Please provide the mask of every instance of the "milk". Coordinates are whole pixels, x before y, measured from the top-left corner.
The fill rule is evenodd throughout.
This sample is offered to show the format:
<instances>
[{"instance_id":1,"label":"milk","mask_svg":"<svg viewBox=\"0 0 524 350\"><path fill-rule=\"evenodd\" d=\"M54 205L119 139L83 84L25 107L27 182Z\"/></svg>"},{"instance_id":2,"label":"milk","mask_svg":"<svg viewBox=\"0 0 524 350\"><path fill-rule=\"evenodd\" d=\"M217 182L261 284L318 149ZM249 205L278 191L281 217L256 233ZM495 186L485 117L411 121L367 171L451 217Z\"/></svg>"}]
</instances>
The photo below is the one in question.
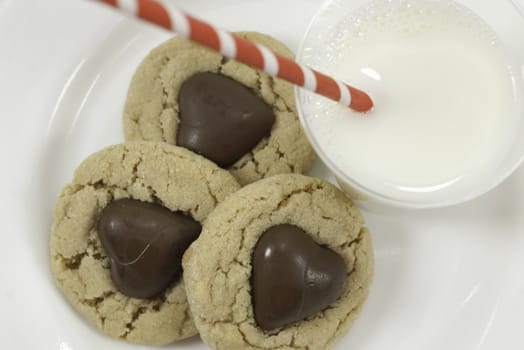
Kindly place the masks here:
<instances>
[{"instance_id":1,"label":"milk","mask_svg":"<svg viewBox=\"0 0 524 350\"><path fill-rule=\"evenodd\" d=\"M523 93L510 69L496 36L484 22L471 12L452 2L420 0L407 1L395 0L378 0L348 17L333 30L330 47L325 50L324 59L329 61L328 73L368 92L374 101L375 109L365 116L320 97L312 97L312 112L305 120L312 138L340 178L348 177L350 184L384 197L412 203L435 202L471 195L470 190L490 177L514 140L519 120L517 111L518 99Z\"/></svg>"}]
</instances>

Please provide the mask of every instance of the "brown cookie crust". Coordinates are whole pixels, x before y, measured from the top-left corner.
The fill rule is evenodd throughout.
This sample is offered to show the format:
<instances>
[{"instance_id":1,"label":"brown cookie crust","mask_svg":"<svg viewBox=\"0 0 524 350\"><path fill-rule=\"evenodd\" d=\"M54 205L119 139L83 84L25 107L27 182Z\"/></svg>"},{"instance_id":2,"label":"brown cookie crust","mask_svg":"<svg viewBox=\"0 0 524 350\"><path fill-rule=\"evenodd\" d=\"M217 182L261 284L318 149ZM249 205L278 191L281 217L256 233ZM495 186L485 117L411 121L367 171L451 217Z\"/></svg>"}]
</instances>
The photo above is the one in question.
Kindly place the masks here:
<instances>
[{"instance_id":1,"label":"brown cookie crust","mask_svg":"<svg viewBox=\"0 0 524 350\"><path fill-rule=\"evenodd\" d=\"M72 183L65 186L57 202L50 241L51 267L58 286L75 309L90 322L109 336L129 342L152 345L161 345L192 336L197 333L187 301L184 284L181 280L169 287L158 298L146 300L130 298L119 292L111 281L109 263L97 235L97 223L101 210L114 199L132 198L143 201L160 203L171 210L186 212L201 223L221 200L238 189L239 185L229 173L207 160L185 149L161 143L143 142L133 142L108 147L88 157L77 169Z\"/></svg>"},{"instance_id":2,"label":"brown cookie crust","mask_svg":"<svg viewBox=\"0 0 524 350\"><path fill-rule=\"evenodd\" d=\"M184 81L198 72L216 72L229 77L245 85L270 106L275 114L276 120L270 136L261 140L257 146L228 169L242 185L247 184L268 176L283 173L302 173L308 170L315 157L314 152L301 128L297 113L292 84L271 76L233 60L226 59L219 54L203 47L179 38L173 38L151 51L138 68L131 82L124 110L124 129L126 140L146 140L176 144L177 127L179 120L178 94ZM240 32L236 34L244 38L269 47L285 57L293 58L292 52L284 45L275 39L263 34L252 32Z\"/></svg>"},{"instance_id":3,"label":"brown cookie crust","mask_svg":"<svg viewBox=\"0 0 524 350\"><path fill-rule=\"evenodd\" d=\"M189 302L202 339L215 350L276 349L324 350L331 348L347 331L359 313L368 294L373 274L373 255L370 236L356 207L340 190L321 180L300 175L276 175L245 187L220 204L206 220L201 235L186 252L183 260L184 276ZM311 235L316 242L328 247L342 256L347 267L348 284L341 297L327 309L301 322L270 332L264 332L256 324L253 314L250 280L252 265L251 261L254 248L260 236L270 227L279 224L291 224L299 227Z\"/></svg>"}]
</instances>

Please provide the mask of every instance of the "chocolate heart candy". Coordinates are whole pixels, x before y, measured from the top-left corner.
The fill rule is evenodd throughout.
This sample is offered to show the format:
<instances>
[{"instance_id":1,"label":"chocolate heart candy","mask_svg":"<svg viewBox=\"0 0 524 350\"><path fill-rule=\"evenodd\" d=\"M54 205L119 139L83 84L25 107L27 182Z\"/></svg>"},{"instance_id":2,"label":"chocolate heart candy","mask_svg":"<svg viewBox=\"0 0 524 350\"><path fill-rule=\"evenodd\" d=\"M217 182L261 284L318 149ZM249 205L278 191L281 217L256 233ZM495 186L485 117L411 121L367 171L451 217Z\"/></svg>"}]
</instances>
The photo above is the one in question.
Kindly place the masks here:
<instances>
[{"instance_id":1,"label":"chocolate heart candy","mask_svg":"<svg viewBox=\"0 0 524 350\"><path fill-rule=\"evenodd\" d=\"M326 308L342 295L347 281L346 266L342 257L333 251L318 244L306 233L301 229L293 225L283 224L272 227L263 233L256 245L252 260L253 267L252 278L252 283L254 314L258 326L265 330L270 330L302 320Z\"/></svg>"},{"instance_id":2,"label":"chocolate heart candy","mask_svg":"<svg viewBox=\"0 0 524 350\"><path fill-rule=\"evenodd\" d=\"M182 257L185 251L201 232L201 225L190 217L178 212L173 212L162 206L130 199L120 199L112 202L103 209L98 224L98 234L103 247L111 262L111 277L117 288L125 295L137 298L151 298L161 292L180 275Z\"/></svg>"},{"instance_id":3,"label":"chocolate heart candy","mask_svg":"<svg viewBox=\"0 0 524 350\"><path fill-rule=\"evenodd\" d=\"M184 82L179 92L180 119L176 141L177 145L187 148L213 161L223 168L229 167L246 154L259 143L262 138L268 136L275 120L275 116L271 108L251 91L241 84L229 78L219 74L206 72L195 74Z\"/></svg>"}]
</instances>

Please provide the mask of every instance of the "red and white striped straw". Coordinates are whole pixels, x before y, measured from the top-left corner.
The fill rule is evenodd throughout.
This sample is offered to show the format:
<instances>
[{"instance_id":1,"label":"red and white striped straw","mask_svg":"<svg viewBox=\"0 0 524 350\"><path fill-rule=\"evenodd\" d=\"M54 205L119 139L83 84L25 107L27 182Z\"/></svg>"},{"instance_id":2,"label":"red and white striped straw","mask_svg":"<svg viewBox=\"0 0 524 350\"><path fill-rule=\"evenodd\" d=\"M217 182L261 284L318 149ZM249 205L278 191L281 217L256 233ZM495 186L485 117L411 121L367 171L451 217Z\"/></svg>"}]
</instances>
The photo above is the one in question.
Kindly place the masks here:
<instances>
[{"instance_id":1,"label":"red and white striped straw","mask_svg":"<svg viewBox=\"0 0 524 350\"><path fill-rule=\"evenodd\" d=\"M156 24L174 32L183 37L219 52L223 55L264 71L270 75L275 76L341 103L358 112L367 112L373 108L373 103L370 97L364 92L278 54L266 47L243 39L229 32L219 29L188 14L175 7L171 2L160 0L99 0L105 3L131 14L144 20Z\"/></svg>"}]
</instances>

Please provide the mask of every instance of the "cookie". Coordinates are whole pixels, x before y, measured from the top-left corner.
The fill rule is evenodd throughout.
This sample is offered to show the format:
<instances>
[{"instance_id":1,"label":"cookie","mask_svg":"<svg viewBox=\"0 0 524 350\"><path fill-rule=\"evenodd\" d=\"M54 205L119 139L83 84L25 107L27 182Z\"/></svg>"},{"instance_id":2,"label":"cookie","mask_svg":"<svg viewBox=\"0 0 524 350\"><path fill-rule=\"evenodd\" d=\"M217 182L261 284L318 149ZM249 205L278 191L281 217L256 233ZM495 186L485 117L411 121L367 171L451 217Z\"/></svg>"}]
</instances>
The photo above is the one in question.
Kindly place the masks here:
<instances>
[{"instance_id":1,"label":"cookie","mask_svg":"<svg viewBox=\"0 0 524 350\"><path fill-rule=\"evenodd\" d=\"M131 82L124 110L124 128L126 140L141 140L160 141L185 147L210 159L232 173L240 184L244 185L268 176L283 173L303 173L310 167L315 155L300 125L291 84L235 61L226 59L218 53L179 38L173 38L153 50L139 66ZM254 32L241 32L236 35L271 48L287 58L293 58L292 52L280 42L266 35Z\"/></svg>"},{"instance_id":2,"label":"cookie","mask_svg":"<svg viewBox=\"0 0 524 350\"><path fill-rule=\"evenodd\" d=\"M201 235L186 252L183 259L184 277L189 302L200 336L212 348L217 350L282 349L324 350L332 347L347 331L359 313L368 294L373 273L373 256L370 236L357 209L341 191L322 180L294 174L287 174L272 177L246 186L219 204L205 222Z\"/></svg>"},{"instance_id":3,"label":"cookie","mask_svg":"<svg viewBox=\"0 0 524 350\"><path fill-rule=\"evenodd\" d=\"M57 202L50 242L51 267L58 287L77 311L99 329L111 337L130 342L153 345L160 345L192 336L197 333L187 301L184 284L180 277L181 257L188 245L198 236L201 224L217 204L240 187L231 174L205 159L185 149L162 143L136 142L110 146L88 157L77 169L72 182L64 187Z\"/></svg>"}]
</instances>

